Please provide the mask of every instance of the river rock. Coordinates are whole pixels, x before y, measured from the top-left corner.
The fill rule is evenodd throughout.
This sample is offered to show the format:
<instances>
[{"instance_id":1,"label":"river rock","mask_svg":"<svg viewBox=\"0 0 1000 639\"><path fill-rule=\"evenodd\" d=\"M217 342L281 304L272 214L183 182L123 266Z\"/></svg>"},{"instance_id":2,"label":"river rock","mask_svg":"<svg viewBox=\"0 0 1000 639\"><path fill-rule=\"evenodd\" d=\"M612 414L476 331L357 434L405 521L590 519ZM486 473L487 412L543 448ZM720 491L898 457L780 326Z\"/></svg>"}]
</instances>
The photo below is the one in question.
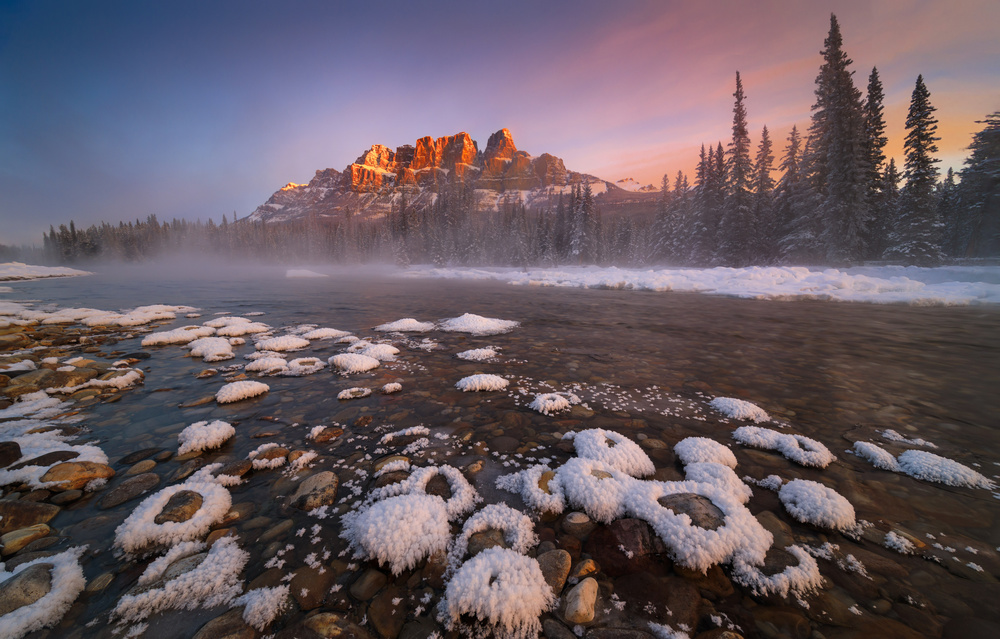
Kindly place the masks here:
<instances>
[{"instance_id":1,"label":"river rock","mask_svg":"<svg viewBox=\"0 0 1000 639\"><path fill-rule=\"evenodd\" d=\"M252 627L246 624L242 617L244 608L240 607L226 612L208 622L194 635L192 639L254 639L259 635Z\"/></svg>"},{"instance_id":2,"label":"river rock","mask_svg":"<svg viewBox=\"0 0 1000 639\"><path fill-rule=\"evenodd\" d=\"M119 505L137 497L156 487L160 482L159 476L154 473L144 473L128 479L103 494L97 505L98 509L108 509Z\"/></svg>"},{"instance_id":3,"label":"river rock","mask_svg":"<svg viewBox=\"0 0 1000 639\"><path fill-rule=\"evenodd\" d=\"M153 447L139 450L129 454L120 459L118 463L127 466L131 466L138 462L146 459L155 455L163 450L162 448Z\"/></svg>"},{"instance_id":4,"label":"river rock","mask_svg":"<svg viewBox=\"0 0 1000 639\"><path fill-rule=\"evenodd\" d=\"M312 475L303 481L292 496L290 501L292 506L301 510L310 511L321 506L331 505L335 502L339 481L337 475L330 471L323 471Z\"/></svg>"},{"instance_id":5,"label":"river rock","mask_svg":"<svg viewBox=\"0 0 1000 639\"><path fill-rule=\"evenodd\" d=\"M406 601L405 594L397 585L390 585L375 597L369 607L369 617L377 632L386 639L396 639L400 632L406 620L407 612L404 602Z\"/></svg>"},{"instance_id":6,"label":"river rock","mask_svg":"<svg viewBox=\"0 0 1000 639\"><path fill-rule=\"evenodd\" d=\"M189 490L181 490L171 496L163 507L161 511L154 519L155 524L162 524L168 522L183 522L189 520L200 508L203 502L203 498L199 493Z\"/></svg>"},{"instance_id":7,"label":"river rock","mask_svg":"<svg viewBox=\"0 0 1000 639\"><path fill-rule=\"evenodd\" d=\"M36 524L31 526L13 531L0 536L0 545L2 545L2 556L8 556L17 552L35 540L48 535L51 533L51 528L46 524Z\"/></svg>"},{"instance_id":8,"label":"river rock","mask_svg":"<svg viewBox=\"0 0 1000 639\"><path fill-rule=\"evenodd\" d=\"M495 547L506 547L506 544L503 533L496 529L490 528L483 531L471 535L468 541L467 552L468 557L474 557L484 550Z\"/></svg>"},{"instance_id":9,"label":"river rock","mask_svg":"<svg viewBox=\"0 0 1000 639\"><path fill-rule=\"evenodd\" d=\"M146 459L138 462L130 467L125 473L126 476L133 476L145 473L147 473L156 467L156 462L150 459Z\"/></svg>"},{"instance_id":10,"label":"river rock","mask_svg":"<svg viewBox=\"0 0 1000 639\"><path fill-rule=\"evenodd\" d=\"M252 462L246 459L242 459L229 462L225 464L214 473L215 476L224 475L239 477L241 477L252 469Z\"/></svg>"},{"instance_id":11,"label":"river rock","mask_svg":"<svg viewBox=\"0 0 1000 639\"><path fill-rule=\"evenodd\" d=\"M662 506L669 509L678 514L685 514L689 516L694 526L711 530L715 530L725 525L725 514L706 497L693 493L670 494L660 498L658 502Z\"/></svg>"},{"instance_id":12,"label":"river rock","mask_svg":"<svg viewBox=\"0 0 1000 639\"><path fill-rule=\"evenodd\" d=\"M290 584L290 592L302 610L307 611L320 607L323 603L327 593L336 580L336 575L333 570L325 569L321 573L320 569L307 566L303 566L296 570Z\"/></svg>"},{"instance_id":13,"label":"river rock","mask_svg":"<svg viewBox=\"0 0 1000 639\"><path fill-rule=\"evenodd\" d=\"M579 512L571 512L564 517L562 521L562 530L568 534L584 539L593 531L597 524L590 519L585 513Z\"/></svg>"},{"instance_id":14,"label":"river rock","mask_svg":"<svg viewBox=\"0 0 1000 639\"><path fill-rule=\"evenodd\" d=\"M17 461L21 456L21 450L19 444L13 441L4 441L0 443L0 468L4 468Z\"/></svg>"},{"instance_id":15,"label":"river rock","mask_svg":"<svg viewBox=\"0 0 1000 639\"><path fill-rule=\"evenodd\" d=\"M360 601L366 601L374 596L387 583L388 579L386 575L380 571L373 569L369 569L362 574L350 587L350 592L352 596Z\"/></svg>"},{"instance_id":16,"label":"river rock","mask_svg":"<svg viewBox=\"0 0 1000 639\"><path fill-rule=\"evenodd\" d=\"M667 548L645 521L632 518L627 518L614 521L610 525L597 527L588 537L585 550L600 566L608 576L615 577L649 568L655 563L669 567L669 562L665 556ZM654 561L655 555L665 555L658 558Z\"/></svg>"},{"instance_id":17,"label":"river rock","mask_svg":"<svg viewBox=\"0 0 1000 639\"><path fill-rule=\"evenodd\" d=\"M552 618L548 618L543 621L542 627L543 629L543 634L546 639L577 639L574 633L559 622Z\"/></svg>"},{"instance_id":18,"label":"river rock","mask_svg":"<svg viewBox=\"0 0 1000 639\"><path fill-rule=\"evenodd\" d=\"M78 500L85 494L80 490L70 490L54 494L49 500L54 505L62 506Z\"/></svg>"},{"instance_id":19,"label":"river rock","mask_svg":"<svg viewBox=\"0 0 1000 639\"><path fill-rule=\"evenodd\" d=\"M57 463L72 460L79 456L79 452L66 450L54 451L29 459L23 461L11 467L9 470L17 470L29 466L50 466Z\"/></svg>"},{"instance_id":20,"label":"river rock","mask_svg":"<svg viewBox=\"0 0 1000 639\"><path fill-rule=\"evenodd\" d=\"M38 524L49 522L61 509L57 506L46 503L4 499L0 501L0 535L19 529Z\"/></svg>"},{"instance_id":21,"label":"river rock","mask_svg":"<svg viewBox=\"0 0 1000 639\"><path fill-rule=\"evenodd\" d=\"M205 464L205 460L199 456L198 458L187 460L176 470L170 478L169 482L182 481L193 474Z\"/></svg>"},{"instance_id":22,"label":"river rock","mask_svg":"<svg viewBox=\"0 0 1000 639\"><path fill-rule=\"evenodd\" d=\"M57 482L51 489L60 491L69 490L80 490L84 488L92 481L98 479L107 479L114 476L115 472L110 466L93 462L86 461L82 462L65 462L54 465L41 477L41 482Z\"/></svg>"},{"instance_id":23,"label":"river rock","mask_svg":"<svg viewBox=\"0 0 1000 639\"><path fill-rule=\"evenodd\" d=\"M594 578L588 577L570 590L565 597L564 617L567 622L573 624L583 624L592 622L595 615L595 607L598 591L598 584Z\"/></svg>"},{"instance_id":24,"label":"river rock","mask_svg":"<svg viewBox=\"0 0 1000 639\"><path fill-rule=\"evenodd\" d=\"M48 563L40 563L29 567L0 584L0 616L4 615L17 609L31 604L39 600L51 590L51 571L54 566Z\"/></svg>"},{"instance_id":25,"label":"river rock","mask_svg":"<svg viewBox=\"0 0 1000 639\"><path fill-rule=\"evenodd\" d=\"M571 557L567 551L558 549L541 554L537 558L542 573L545 580L552 589L554 594L558 596L566 582L571 566Z\"/></svg>"}]
</instances>

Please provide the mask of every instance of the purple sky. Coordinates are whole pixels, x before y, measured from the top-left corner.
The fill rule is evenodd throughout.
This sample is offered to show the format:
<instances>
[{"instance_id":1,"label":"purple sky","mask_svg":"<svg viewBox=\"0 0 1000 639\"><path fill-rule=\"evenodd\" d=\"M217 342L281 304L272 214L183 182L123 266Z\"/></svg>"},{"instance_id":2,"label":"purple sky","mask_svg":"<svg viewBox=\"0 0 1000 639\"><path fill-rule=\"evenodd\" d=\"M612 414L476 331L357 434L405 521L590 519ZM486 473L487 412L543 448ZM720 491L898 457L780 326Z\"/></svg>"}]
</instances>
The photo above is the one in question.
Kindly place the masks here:
<instances>
[{"instance_id":1,"label":"purple sky","mask_svg":"<svg viewBox=\"0 0 1000 639\"><path fill-rule=\"evenodd\" d=\"M1000 3L995 0L803 2L799 0L675 2L377 2L148 2L81 1L0 3L0 243L40 243L43 229L74 219L79 226L159 215L159 219L245 216L286 182L307 182L318 168L344 168L374 142L394 146L467 130L483 147L491 132L508 126L518 147L534 154L548 152L564 158L568 168L615 180L626 177L657 184L664 173L691 172L700 144L729 139L735 70L742 72L754 146L763 125L769 126L779 158L792 123L807 126L830 11L836 12L862 90L873 65L878 67L885 86L890 152L900 162L905 113L916 76L922 72L940 121L942 167L959 169L977 120L1000 108Z\"/></svg>"}]
</instances>

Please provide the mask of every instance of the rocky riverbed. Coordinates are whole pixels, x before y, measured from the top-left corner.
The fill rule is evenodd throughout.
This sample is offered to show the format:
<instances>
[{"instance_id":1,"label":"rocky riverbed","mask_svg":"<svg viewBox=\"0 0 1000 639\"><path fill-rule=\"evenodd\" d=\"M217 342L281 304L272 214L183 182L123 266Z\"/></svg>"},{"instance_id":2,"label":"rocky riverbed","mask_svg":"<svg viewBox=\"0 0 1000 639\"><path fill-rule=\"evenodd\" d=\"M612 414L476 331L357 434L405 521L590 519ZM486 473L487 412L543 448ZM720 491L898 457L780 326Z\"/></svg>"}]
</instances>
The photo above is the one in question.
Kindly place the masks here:
<instances>
[{"instance_id":1,"label":"rocky riverbed","mask_svg":"<svg viewBox=\"0 0 1000 639\"><path fill-rule=\"evenodd\" d=\"M997 479L1000 445L995 429L1000 312L988 309L869 307L803 302L791 304L609 291L537 291L449 284L449 296L478 295L477 306L521 325L493 336L433 329L423 333L372 330L378 324L423 312L425 322L460 312L463 301L427 302L438 291L410 282L391 307L308 313L265 303L174 310L142 324L45 324L36 302L0 320L0 476L9 478L0 501L4 570L0 593L0 622L27 610L81 571L78 590L50 626L28 636L258 637L440 637L505 631L465 615L453 625L440 611L456 569L493 547L518 547L501 525L491 525L463 536L463 525L489 504L507 504L531 518L532 544L518 552L533 559L556 600L536 616L545 637L925 637L989 636L997 632L1000 565ZM819 582L784 595L756 591L738 578L728 558L699 570L646 520L626 510L606 520L576 502L556 511L535 509L520 493L497 488L497 479L544 464L553 470L535 483L546 496L557 492L558 472L586 456L568 435L598 429L625 437L613 451L634 442L654 467L641 481L678 486L690 473L674 446L690 437L709 438L733 451L736 474L753 492L745 507L773 540L762 573L771 576L803 563L782 548L805 548L819 572ZM455 560L439 547L399 570L344 534L344 514L360 512L424 467L455 467L462 480L435 473L418 491L456 504L467 482L481 500L449 520L450 539L468 538L468 550ZM399 350L367 372L339 374L326 365L310 374L290 374L288 367L248 371L256 337L306 336L323 326ZM853 452L855 442L873 443L896 459L909 450L930 452L983 476L987 487L952 486L877 467ZM153 334L241 315L247 323L266 323L266 332L226 336L233 356L207 363L181 344L141 345ZM847 499L856 525L841 529L799 521L782 501L779 489L793 480L815 481ZM774 449L749 447L732 439L736 428L750 425L813 439L838 458L825 467L803 466ZM668 505L701 532L725 528L727 515L691 488ZM179 455L178 435L194 423L232 424L235 434L217 445ZM271 354L276 359L328 358L366 348L342 337L307 339L303 350ZM768 414L760 423L720 414L709 402L718 396L749 400ZM224 405L216 397L223 385L241 381L263 382L266 393ZM462 392L455 382L480 373L508 380L503 390ZM573 399L565 409L543 414L528 405L545 392ZM210 565L218 601L183 581ZM60 444L35 456L17 442L41 434ZM471 361L456 354L491 347L494 356ZM373 391L355 399L337 399L352 387ZM174 525L175 537L142 536ZM217 322L216 336L241 322ZM159 501L141 526L143 505Z\"/></svg>"}]
</instances>

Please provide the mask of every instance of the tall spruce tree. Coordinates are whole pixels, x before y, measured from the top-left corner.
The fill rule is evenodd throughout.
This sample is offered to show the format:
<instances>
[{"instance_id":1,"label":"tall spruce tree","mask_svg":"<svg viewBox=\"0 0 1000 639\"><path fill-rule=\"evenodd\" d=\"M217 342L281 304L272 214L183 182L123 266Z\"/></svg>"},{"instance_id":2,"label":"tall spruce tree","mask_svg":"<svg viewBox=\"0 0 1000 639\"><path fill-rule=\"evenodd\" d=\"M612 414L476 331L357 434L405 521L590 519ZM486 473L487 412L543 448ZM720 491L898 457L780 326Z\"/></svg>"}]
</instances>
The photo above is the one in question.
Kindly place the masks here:
<instances>
[{"instance_id":1,"label":"tall spruce tree","mask_svg":"<svg viewBox=\"0 0 1000 639\"><path fill-rule=\"evenodd\" d=\"M961 172L961 181L959 185L960 215L955 222L956 251L958 255L971 257L1000 256L1000 110L977 122L984 125L983 129L975 134L970 148L971 153L965 162L966 166Z\"/></svg>"},{"instance_id":2,"label":"tall spruce tree","mask_svg":"<svg viewBox=\"0 0 1000 639\"><path fill-rule=\"evenodd\" d=\"M870 213L870 218L865 237L867 258L874 259L880 257L882 248L876 238L877 229L885 227L887 211L878 206L883 200L881 190L883 183L883 166L885 161L884 148L887 142L883 102L884 96L883 87L877 70L874 66L869 77L864 108L864 118L865 128L864 149L868 173L868 202Z\"/></svg>"},{"instance_id":3,"label":"tall spruce tree","mask_svg":"<svg viewBox=\"0 0 1000 639\"><path fill-rule=\"evenodd\" d=\"M816 192L819 202L817 213L822 242L825 246L827 260L836 263L849 263L863 258L865 226L869 216L867 201L869 173L865 149L865 123L860 91L855 87L849 67L853 62L843 50L840 28L835 15L831 15L830 30L822 53L824 61L816 80L816 96L809 133L810 139L810 186Z\"/></svg>"},{"instance_id":4,"label":"tall spruce tree","mask_svg":"<svg viewBox=\"0 0 1000 639\"><path fill-rule=\"evenodd\" d=\"M774 181L771 176L774 158L769 132L765 124L762 130L761 137L754 162L753 175L753 193L752 216L754 223L752 231L753 244L752 263L761 264L769 260L776 226L773 214L773 197Z\"/></svg>"},{"instance_id":5,"label":"tall spruce tree","mask_svg":"<svg viewBox=\"0 0 1000 639\"><path fill-rule=\"evenodd\" d=\"M725 196L720 224L716 262L736 266L746 266L751 262L753 253L755 221L753 217L753 169L750 153L751 145L748 128L745 96L740 74L737 70L734 97L732 136L726 158L726 181Z\"/></svg>"},{"instance_id":6,"label":"tall spruce tree","mask_svg":"<svg viewBox=\"0 0 1000 639\"><path fill-rule=\"evenodd\" d=\"M931 265L939 263L942 257L941 245L942 225L939 219L935 192L938 170L935 164L939 161L932 155L938 151L936 143L937 120L932 116L936 109L930 104L930 95L923 81L922 76L918 76L912 95L906 123L904 178L906 182L901 194L900 209L890 235L890 246L885 255L886 259L901 260L912 264Z\"/></svg>"}]
</instances>

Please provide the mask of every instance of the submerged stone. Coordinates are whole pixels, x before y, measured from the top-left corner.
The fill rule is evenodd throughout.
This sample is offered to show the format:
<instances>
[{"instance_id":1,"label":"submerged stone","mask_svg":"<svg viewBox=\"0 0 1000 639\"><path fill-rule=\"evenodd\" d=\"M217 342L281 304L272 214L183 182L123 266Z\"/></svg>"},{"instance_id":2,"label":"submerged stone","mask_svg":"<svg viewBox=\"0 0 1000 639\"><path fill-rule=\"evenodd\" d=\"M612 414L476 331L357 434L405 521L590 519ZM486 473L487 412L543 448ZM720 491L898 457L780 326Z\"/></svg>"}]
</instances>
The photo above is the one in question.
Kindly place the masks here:
<instances>
[{"instance_id":1,"label":"submerged stone","mask_svg":"<svg viewBox=\"0 0 1000 639\"><path fill-rule=\"evenodd\" d=\"M31 566L0 584L0 616L4 615L25 606L33 604L51 591L51 571L54 566L48 563L42 563Z\"/></svg>"},{"instance_id":2,"label":"submerged stone","mask_svg":"<svg viewBox=\"0 0 1000 639\"><path fill-rule=\"evenodd\" d=\"M188 490L182 490L172 495L163 507L160 513L154 519L155 524L162 524L168 522L183 522L188 520L202 507L203 499L202 495L194 491Z\"/></svg>"}]
</instances>

